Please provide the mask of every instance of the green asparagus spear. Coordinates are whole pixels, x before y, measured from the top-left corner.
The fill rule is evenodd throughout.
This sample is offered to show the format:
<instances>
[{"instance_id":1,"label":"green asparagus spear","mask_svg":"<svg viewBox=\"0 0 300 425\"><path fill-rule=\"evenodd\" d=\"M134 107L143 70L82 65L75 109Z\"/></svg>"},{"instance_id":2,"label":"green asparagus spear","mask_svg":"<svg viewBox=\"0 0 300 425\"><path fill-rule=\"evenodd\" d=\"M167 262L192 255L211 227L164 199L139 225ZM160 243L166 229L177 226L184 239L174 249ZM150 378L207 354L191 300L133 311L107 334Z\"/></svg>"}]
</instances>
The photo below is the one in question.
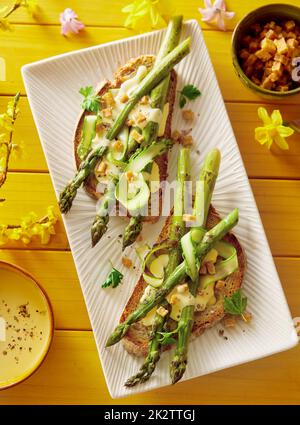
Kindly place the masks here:
<instances>
[{"instance_id":1,"label":"green asparagus spear","mask_svg":"<svg viewBox=\"0 0 300 425\"><path fill-rule=\"evenodd\" d=\"M136 215L138 216L133 216L131 217L129 222L125 229L123 237L122 249L124 250L124 249L132 244L136 241L137 237L140 233L142 230L142 223L143 217L140 215Z\"/></svg>"},{"instance_id":2,"label":"green asparagus spear","mask_svg":"<svg viewBox=\"0 0 300 425\"><path fill-rule=\"evenodd\" d=\"M194 212L200 219L198 223L201 228L206 226L207 217L210 205L212 195L219 170L220 162L220 152L216 149L214 149L206 156L199 180L200 182L199 191L196 195L194 206ZM194 321L194 317L195 305L190 305L183 308L178 326L178 337L175 352L170 367L170 373L173 385L174 384L181 379L186 369L188 352L188 347ZM190 283L190 291L194 297L197 293L199 280Z\"/></svg>"},{"instance_id":3,"label":"green asparagus spear","mask_svg":"<svg viewBox=\"0 0 300 425\"><path fill-rule=\"evenodd\" d=\"M175 202L174 213L172 219L169 239L178 243L177 247L170 252L168 265L165 273L165 277L169 276L180 262L181 256L180 246L179 242L185 231L185 222L183 221L185 185L185 181L189 180L190 176L190 152L188 148L184 148L179 151L177 170L177 184L175 196ZM145 382L150 378L155 369L156 365L160 358L161 344L160 342L161 336L160 332L162 332L169 315L162 317L160 314L156 313L152 333L152 338L149 345L149 351L144 363L139 372L125 383L125 386L133 386L140 382ZM170 312L170 306L165 299L161 305Z\"/></svg>"},{"instance_id":4,"label":"green asparagus spear","mask_svg":"<svg viewBox=\"0 0 300 425\"><path fill-rule=\"evenodd\" d=\"M97 215L95 217L93 224L91 228L92 246L94 247L101 238L107 229L107 225L109 220L109 214L115 203L115 196L114 194L116 185L118 181L117 177L113 177L109 182L105 192L101 201L100 207L97 211Z\"/></svg>"},{"instance_id":5,"label":"green asparagus spear","mask_svg":"<svg viewBox=\"0 0 300 425\"><path fill-rule=\"evenodd\" d=\"M115 188L117 187L119 180L119 176L112 177L113 182L111 185L111 179L109 185L110 189L107 190L104 195L98 211L91 229L92 241L93 247L97 244L107 229L107 225L109 220L109 216L110 210L109 205L114 205L115 195ZM157 143L153 143L144 149L139 150L132 156L125 169L124 172L130 171L139 172L143 170L147 164L151 162L156 157L168 151L172 145L172 141L168 139L162 139Z\"/></svg>"},{"instance_id":6,"label":"green asparagus spear","mask_svg":"<svg viewBox=\"0 0 300 425\"><path fill-rule=\"evenodd\" d=\"M146 316L149 311L157 305L161 303L164 299L172 290L172 289L186 277L186 272L185 263L183 262L175 268L175 269L155 294L144 302L139 305L136 310L129 315L125 321L117 326L107 341L106 346L110 346L115 344L120 341L127 332L130 326L134 323ZM199 260L201 266L201 261L211 248L212 249L216 242L222 239L238 222L238 209L235 209L224 218L214 227L207 232L205 234L202 241L196 246L196 254Z\"/></svg>"},{"instance_id":7,"label":"green asparagus spear","mask_svg":"<svg viewBox=\"0 0 300 425\"><path fill-rule=\"evenodd\" d=\"M125 386L132 387L139 383L144 383L150 378L153 373L155 369L156 365L160 358L161 345L160 340L161 337L160 332L162 332L166 321L168 317L168 314L164 317L157 313L156 314L154 320L151 337L150 341L148 354L145 360L138 373L130 378L126 381ZM162 305L163 308L170 310L170 305L165 301Z\"/></svg>"},{"instance_id":8,"label":"green asparagus spear","mask_svg":"<svg viewBox=\"0 0 300 425\"><path fill-rule=\"evenodd\" d=\"M158 53L154 66L154 70L162 59L170 53L178 44L180 37L182 25L182 16L174 16L169 23L164 40ZM170 79L170 75L169 75L152 90L150 95L152 108L159 108L162 112L167 98ZM132 218L125 229L123 240L123 249L135 242L142 229L143 216L139 215L139 216ZM142 131L139 127L134 127L134 129L143 135L142 147L147 146L157 137L159 126L157 122L150 121ZM137 148L137 143L133 138L129 136L128 149L129 154Z\"/></svg>"},{"instance_id":9,"label":"green asparagus spear","mask_svg":"<svg viewBox=\"0 0 300 425\"><path fill-rule=\"evenodd\" d=\"M107 147L102 146L93 150L84 161L82 161L79 168L71 182L68 184L60 195L59 202L59 206L62 213L67 213L70 209L78 189L89 176L91 172L99 161L106 153Z\"/></svg>"},{"instance_id":10,"label":"green asparagus spear","mask_svg":"<svg viewBox=\"0 0 300 425\"><path fill-rule=\"evenodd\" d=\"M160 62L157 66L151 70L141 82L138 88L134 91L126 104L106 136L109 140L113 140L118 135L126 120L129 114L141 98L146 95L164 79L167 77L172 68L184 58L190 52L190 38L187 38L166 56Z\"/></svg>"}]
</instances>

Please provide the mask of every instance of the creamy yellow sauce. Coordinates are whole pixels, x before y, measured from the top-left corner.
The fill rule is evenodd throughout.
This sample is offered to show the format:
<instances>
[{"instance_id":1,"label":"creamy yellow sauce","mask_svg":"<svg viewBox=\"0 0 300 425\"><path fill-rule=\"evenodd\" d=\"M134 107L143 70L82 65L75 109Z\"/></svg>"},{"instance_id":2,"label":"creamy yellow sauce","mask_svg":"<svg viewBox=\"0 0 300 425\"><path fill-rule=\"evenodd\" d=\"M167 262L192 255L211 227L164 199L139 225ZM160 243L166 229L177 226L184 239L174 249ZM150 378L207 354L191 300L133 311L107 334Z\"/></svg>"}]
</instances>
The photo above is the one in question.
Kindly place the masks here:
<instances>
[{"instance_id":1,"label":"creamy yellow sauce","mask_svg":"<svg viewBox=\"0 0 300 425\"><path fill-rule=\"evenodd\" d=\"M17 273L11 270L3 269L0 264L0 387L8 385L23 379L30 374L46 353L51 335L51 317L48 305L44 297L31 279L22 274Z\"/></svg>"}]
</instances>

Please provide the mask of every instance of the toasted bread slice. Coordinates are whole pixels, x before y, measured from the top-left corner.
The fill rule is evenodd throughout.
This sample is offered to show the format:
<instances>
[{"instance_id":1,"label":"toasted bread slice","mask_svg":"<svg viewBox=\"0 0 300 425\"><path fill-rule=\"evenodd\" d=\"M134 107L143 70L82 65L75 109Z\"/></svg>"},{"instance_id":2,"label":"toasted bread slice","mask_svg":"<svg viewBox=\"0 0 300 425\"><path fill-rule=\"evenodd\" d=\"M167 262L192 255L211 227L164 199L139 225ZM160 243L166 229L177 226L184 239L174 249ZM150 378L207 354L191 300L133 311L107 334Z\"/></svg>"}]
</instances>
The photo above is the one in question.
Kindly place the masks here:
<instances>
[{"instance_id":1,"label":"toasted bread slice","mask_svg":"<svg viewBox=\"0 0 300 425\"><path fill-rule=\"evenodd\" d=\"M144 65L149 69L154 65L155 56L151 55L142 55L138 57L130 60L124 65L119 68L114 75L113 81L103 81L99 86L97 91L99 96L103 95L110 89L119 88L124 80L134 75L140 65ZM176 94L177 75L174 69L171 74L167 100L165 101L169 103L169 111L164 134L161 138L170 138L172 130L171 131L172 118ZM80 143L84 119L85 116L89 114L89 112L85 111L80 116L75 132L74 139L74 150L76 165L78 169L81 161L77 153L77 148ZM104 194L97 191L98 182L93 173L86 181L84 186L87 192L93 199L98 199ZM160 179L162 181L166 180L167 176L168 158L168 154L164 154L154 160L159 167ZM159 215L154 217L148 216L144 217L144 221L156 222L159 218ZM162 194L160 190L159 197L160 212L161 211L162 199Z\"/></svg>"},{"instance_id":2,"label":"toasted bread slice","mask_svg":"<svg viewBox=\"0 0 300 425\"><path fill-rule=\"evenodd\" d=\"M224 240L230 243L236 248L238 259L239 269L225 279L225 287L216 293L217 302L213 305L209 306L203 311L196 313L192 334L192 338L199 336L208 328L213 326L225 317L223 302L224 296L230 297L237 290L241 287L245 271L245 258L244 253L240 244L236 237L231 232L224 237ZM124 347L130 353L137 356L146 356L148 351L149 336L151 331L151 326L145 326L140 321L131 326L123 340ZM135 310L144 291L147 285L142 276L141 276L121 316L120 322L123 322L130 313ZM213 228L220 220L220 216L211 205L208 217L207 225L208 229ZM171 219L170 215L167 219L157 241L159 243L168 238ZM167 346L163 349L168 350L172 346Z\"/></svg>"}]
</instances>

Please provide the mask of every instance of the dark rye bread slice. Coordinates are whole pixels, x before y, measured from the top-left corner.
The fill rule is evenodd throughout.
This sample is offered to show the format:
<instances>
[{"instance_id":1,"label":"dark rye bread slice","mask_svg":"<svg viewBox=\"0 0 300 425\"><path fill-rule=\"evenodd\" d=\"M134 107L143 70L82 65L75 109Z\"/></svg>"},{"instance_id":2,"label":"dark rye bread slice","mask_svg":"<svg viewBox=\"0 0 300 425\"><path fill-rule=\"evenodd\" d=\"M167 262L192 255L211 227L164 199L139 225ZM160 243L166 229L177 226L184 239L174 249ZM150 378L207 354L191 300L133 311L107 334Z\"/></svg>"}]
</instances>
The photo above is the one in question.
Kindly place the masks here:
<instances>
[{"instance_id":1,"label":"dark rye bread slice","mask_svg":"<svg viewBox=\"0 0 300 425\"><path fill-rule=\"evenodd\" d=\"M224 296L230 297L237 290L241 287L246 265L244 253L240 244L236 237L231 232L224 237L224 240L230 243L236 248L238 257L239 269L225 279L225 287L220 291L215 291L217 302L213 305L207 307L204 311L196 313L192 334L192 339L202 334L208 328L213 326L225 317L223 302ZM140 322L132 325L123 339L123 343L126 350L131 354L146 357L148 350L149 337L151 330L151 326L145 326ZM123 322L131 312L135 310L144 291L147 285L142 276L141 276L121 316L120 322ZM207 225L208 229L213 228L220 220L220 216L211 205L208 217ZM167 219L157 241L159 243L168 238L170 226L171 216ZM163 349L168 350L172 346L168 346Z\"/></svg>"},{"instance_id":2,"label":"dark rye bread slice","mask_svg":"<svg viewBox=\"0 0 300 425\"><path fill-rule=\"evenodd\" d=\"M110 89L119 88L126 77L130 77L134 75L140 65L144 65L149 69L153 66L155 58L153 55L142 55L138 57L130 60L124 65L117 70L112 81L104 81L100 83L97 92L99 96L103 95ZM172 131L171 127L172 123L172 117L176 95L177 73L172 69L168 92L167 101L169 104L169 111L164 134L161 138L170 138ZM84 111L80 117L75 131L74 140L74 153L77 169L79 166L81 161L77 154L77 148L80 143L84 118L90 112ZM98 182L93 173L87 180L84 185L85 189L90 196L95 199L101 199L102 193L97 192L97 186ZM165 181L167 177L168 157L167 153L156 158L155 161L159 167L160 177L161 181ZM144 221L156 222L159 218L159 215L154 217L148 216L144 217ZM160 189L159 198L159 209L161 212L162 200L162 193Z\"/></svg>"}]
</instances>

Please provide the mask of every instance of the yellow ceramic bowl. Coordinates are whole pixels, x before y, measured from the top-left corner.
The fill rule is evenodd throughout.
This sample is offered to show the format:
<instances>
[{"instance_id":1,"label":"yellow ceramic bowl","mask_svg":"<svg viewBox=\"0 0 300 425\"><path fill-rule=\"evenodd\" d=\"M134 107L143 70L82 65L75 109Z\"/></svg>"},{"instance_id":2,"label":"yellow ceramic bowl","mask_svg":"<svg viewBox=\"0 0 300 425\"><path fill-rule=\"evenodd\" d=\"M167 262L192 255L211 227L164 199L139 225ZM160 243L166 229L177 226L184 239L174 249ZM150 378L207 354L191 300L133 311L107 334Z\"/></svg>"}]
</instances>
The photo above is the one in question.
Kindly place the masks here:
<instances>
[{"instance_id":1,"label":"yellow ceramic bowl","mask_svg":"<svg viewBox=\"0 0 300 425\"><path fill-rule=\"evenodd\" d=\"M13 386L29 377L40 366L47 354L52 340L54 327L53 314L50 302L47 296L36 280L26 271L14 265L0 261L0 390Z\"/></svg>"}]
</instances>

